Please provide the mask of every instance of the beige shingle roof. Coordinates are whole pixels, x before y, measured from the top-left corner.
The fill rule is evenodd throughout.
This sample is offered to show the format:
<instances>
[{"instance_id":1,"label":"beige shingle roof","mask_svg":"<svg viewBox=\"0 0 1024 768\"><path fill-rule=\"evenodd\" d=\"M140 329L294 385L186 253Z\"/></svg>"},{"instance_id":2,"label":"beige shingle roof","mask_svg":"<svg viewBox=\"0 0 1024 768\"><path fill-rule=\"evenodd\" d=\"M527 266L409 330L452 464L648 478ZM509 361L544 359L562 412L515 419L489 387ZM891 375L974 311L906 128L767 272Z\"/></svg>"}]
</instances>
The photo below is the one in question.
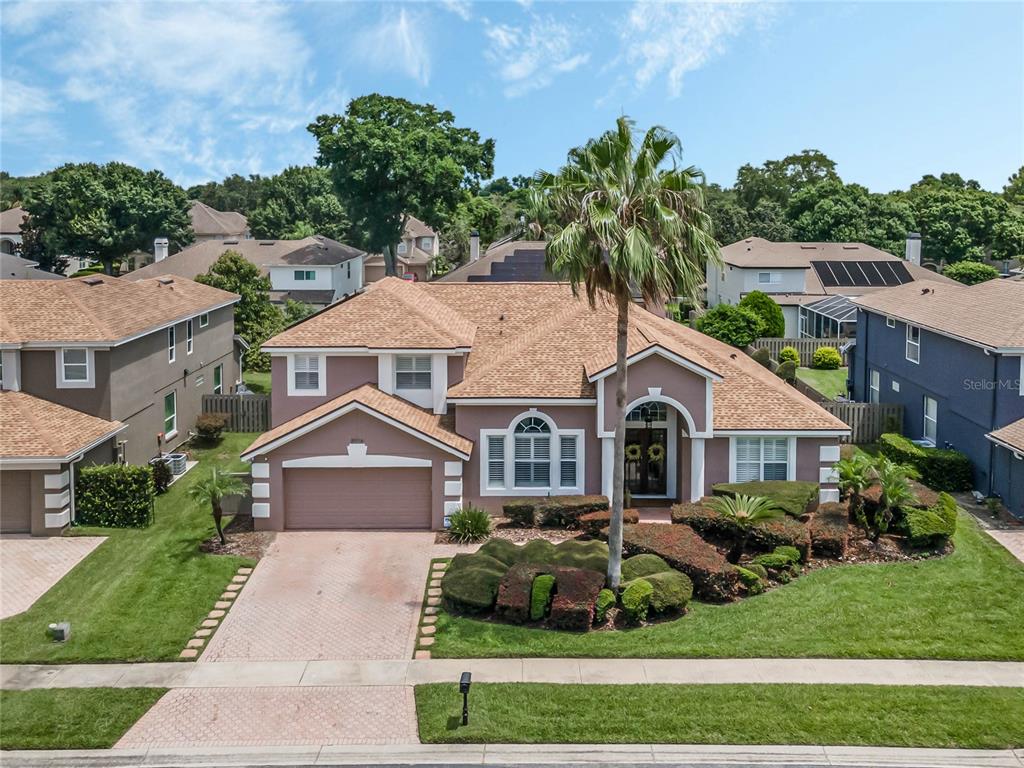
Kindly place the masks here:
<instances>
[{"instance_id":1,"label":"beige shingle roof","mask_svg":"<svg viewBox=\"0 0 1024 768\"><path fill-rule=\"evenodd\" d=\"M0 343L65 342L98 342L115 343L138 334L237 300L237 295L179 277L172 276L139 281L100 275L62 280L1 280L0 286Z\"/></svg>"},{"instance_id":2,"label":"beige shingle roof","mask_svg":"<svg viewBox=\"0 0 1024 768\"><path fill-rule=\"evenodd\" d=\"M236 212L221 212L197 200L192 202L189 213L194 233L199 236L243 236L248 230L247 218L243 214Z\"/></svg>"},{"instance_id":3,"label":"beige shingle roof","mask_svg":"<svg viewBox=\"0 0 1024 768\"><path fill-rule=\"evenodd\" d=\"M277 348L319 346L373 348L451 349L471 346L476 326L452 307L421 291L416 284L393 277L383 279L371 285L359 296L348 299L268 340L263 346L269 349Z\"/></svg>"},{"instance_id":4,"label":"beige shingle roof","mask_svg":"<svg viewBox=\"0 0 1024 768\"><path fill-rule=\"evenodd\" d=\"M990 433L988 437L993 440L1003 444L1008 445L1017 450L1024 452L1024 419L1020 419Z\"/></svg>"},{"instance_id":5,"label":"beige shingle roof","mask_svg":"<svg viewBox=\"0 0 1024 768\"><path fill-rule=\"evenodd\" d=\"M27 211L20 207L16 207L0 211L0 233L5 234L20 234L23 221L28 215Z\"/></svg>"},{"instance_id":6,"label":"beige shingle roof","mask_svg":"<svg viewBox=\"0 0 1024 768\"><path fill-rule=\"evenodd\" d=\"M404 400L384 393L368 383L316 407L284 423L260 436L243 452L243 456L250 454L329 414L352 403L358 403L373 411L398 421L417 432L440 442L466 455L471 453L473 445L471 441L453 432L442 425L442 417L420 408Z\"/></svg>"},{"instance_id":7,"label":"beige shingle roof","mask_svg":"<svg viewBox=\"0 0 1024 768\"><path fill-rule=\"evenodd\" d=\"M403 234L403 238L408 238L413 237L417 238L422 237L436 237L437 233L423 221L411 215L408 218Z\"/></svg>"},{"instance_id":8,"label":"beige shingle roof","mask_svg":"<svg viewBox=\"0 0 1024 768\"><path fill-rule=\"evenodd\" d=\"M119 431L125 427L121 422L105 420L25 393L5 390L0 392L0 458L8 459L51 458L66 458Z\"/></svg>"},{"instance_id":9,"label":"beige shingle roof","mask_svg":"<svg viewBox=\"0 0 1024 768\"><path fill-rule=\"evenodd\" d=\"M880 291L855 299L854 303L869 310L891 316L938 332L995 348L1024 349L1024 282L994 279L972 286L967 286L957 283L948 286L929 285L926 294L921 285L909 284Z\"/></svg>"},{"instance_id":10,"label":"beige shingle roof","mask_svg":"<svg viewBox=\"0 0 1024 768\"><path fill-rule=\"evenodd\" d=\"M574 298L568 285L556 283L410 283L387 277L362 294L329 309L271 340L266 347L344 347L361 338L368 339L357 346L408 347L424 322L408 313L407 306L432 307L431 318L455 316L475 328L463 380L448 389L451 398L594 398L596 389L587 377L588 366L593 374L615 358L615 309L601 302L593 311L584 298ZM687 327L632 306L629 345L631 354L658 345L723 377L713 385L715 429L779 429L842 430L846 425L739 351ZM396 301L392 286L399 287L401 301Z\"/></svg>"}]
</instances>

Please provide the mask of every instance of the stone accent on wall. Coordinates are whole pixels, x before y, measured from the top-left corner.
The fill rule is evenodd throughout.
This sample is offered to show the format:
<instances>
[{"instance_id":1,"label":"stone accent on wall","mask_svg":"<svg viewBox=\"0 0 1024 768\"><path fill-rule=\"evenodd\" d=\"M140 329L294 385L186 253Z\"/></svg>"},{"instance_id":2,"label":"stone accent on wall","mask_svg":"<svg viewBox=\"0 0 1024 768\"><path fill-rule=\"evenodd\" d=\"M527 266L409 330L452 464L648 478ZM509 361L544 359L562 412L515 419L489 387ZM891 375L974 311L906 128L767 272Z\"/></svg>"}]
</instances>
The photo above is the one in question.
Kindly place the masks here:
<instances>
[{"instance_id":1,"label":"stone accent on wall","mask_svg":"<svg viewBox=\"0 0 1024 768\"><path fill-rule=\"evenodd\" d=\"M461 478L463 474L463 461L444 461L444 468L445 479L444 484L444 528L449 527L449 516L462 508L463 483Z\"/></svg>"},{"instance_id":2,"label":"stone accent on wall","mask_svg":"<svg viewBox=\"0 0 1024 768\"><path fill-rule=\"evenodd\" d=\"M833 467L840 458L840 448L839 444L819 446L819 503L836 502L840 501L840 494L838 486L838 474Z\"/></svg>"}]
</instances>

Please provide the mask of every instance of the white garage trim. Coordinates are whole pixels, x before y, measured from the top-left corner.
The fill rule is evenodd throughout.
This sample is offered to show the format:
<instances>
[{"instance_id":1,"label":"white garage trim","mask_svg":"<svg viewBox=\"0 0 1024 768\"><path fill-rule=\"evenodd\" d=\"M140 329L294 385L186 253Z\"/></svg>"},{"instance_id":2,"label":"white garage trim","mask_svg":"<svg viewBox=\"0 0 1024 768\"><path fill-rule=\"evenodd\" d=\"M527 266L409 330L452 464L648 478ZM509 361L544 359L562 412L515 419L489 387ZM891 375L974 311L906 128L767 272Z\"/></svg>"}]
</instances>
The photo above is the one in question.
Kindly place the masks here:
<instances>
[{"instance_id":1,"label":"white garage trim","mask_svg":"<svg viewBox=\"0 0 1024 768\"><path fill-rule=\"evenodd\" d=\"M282 468L377 468L400 467L432 467L432 460L408 457L385 455L326 455L286 460L282 462Z\"/></svg>"},{"instance_id":2,"label":"white garage trim","mask_svg":"<svg viewBox=\"0 0 1024 768\"><path fill-rule=\"evenodd\" d=\"M251 513L252 518L270 518L270 504L265 502L259 502L257 503L253 503Z\"/></svg>"},{"instance_id":3,"label":"white garage trim","mask_svg":"<svg viewBox=\"0 0 1024 768\"><path fill-rule=\"evenodd\" d=\"M60 528L70 524L70 509L65 509L61 512L57 513L46 513L44 516L44 524L46 528Z\"/></svg>"},{"instance_id":4,"label":"white garage trim","mask_svg":"<svg viewBox=\"0 0 1024 768\"><path fill-rule=\"evenodd\" d=\"M251 476L256 479L266 479L270 477L270 467L269 463L263 462L253 462L251 469Z\"/></svg>"}]
</instances>

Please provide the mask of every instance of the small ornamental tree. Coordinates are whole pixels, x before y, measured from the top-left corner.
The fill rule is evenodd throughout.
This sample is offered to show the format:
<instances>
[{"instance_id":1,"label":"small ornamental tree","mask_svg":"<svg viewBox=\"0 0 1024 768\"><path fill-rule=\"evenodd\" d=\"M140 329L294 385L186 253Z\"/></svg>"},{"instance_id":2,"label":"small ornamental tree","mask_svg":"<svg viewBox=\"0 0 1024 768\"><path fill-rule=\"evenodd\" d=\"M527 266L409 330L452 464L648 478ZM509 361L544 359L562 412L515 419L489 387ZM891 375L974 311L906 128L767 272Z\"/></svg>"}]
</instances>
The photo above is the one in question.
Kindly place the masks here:
<instances>
[{"instance_id":1,"label":"small ornamental tree","mask_svg":"<svg viewBox=\"0 0 1024 768\"><path fill-rule=\"evenodd\" d=\"M764 324L760 316L750 309L745 307L721 304L708 311L697 320L696 329L729 345L744 349L763 334Z\"/></svg>"},{"instance_id":2,"label":"small ornamental tree","mask_svg":"<svg viewBox=\"0 0 1024 768\"><path fill-rule=\"evenodd\" d=\"M753 291L745 296L740 302L739 306L751 310L760 317L764 325L763 336L767 337L780 338L785 335L785 321L781 306L765 293L760 291Z\"/></svg>"},{"instance_id":3,"label":"small ornamental tree","mask_svg":"<svg viewBox=\"0 0 1024 768\"><path fill-rule=\"evenodd\" d=\"M223 513L222 504L224 496L244 494L247 489L245 484L237 478L221 471L214 467L209 475L196 481L188 490L189 497L200 503L209 503L221 545L227 543L222 528L222 521Z\"/></svg>"},{"instance_id":4,"label":"small ornamental tree","mask_svg":"<svg viewBox=\"0 0 1024 768\"><path fill-rule=\"evenodd\" d=\"M998 270L991 266L980 262L970 261L962 261L952 264L945 268L943 275L966 285L973 285L1000 277Z\"/></svg>"}]
</instances>

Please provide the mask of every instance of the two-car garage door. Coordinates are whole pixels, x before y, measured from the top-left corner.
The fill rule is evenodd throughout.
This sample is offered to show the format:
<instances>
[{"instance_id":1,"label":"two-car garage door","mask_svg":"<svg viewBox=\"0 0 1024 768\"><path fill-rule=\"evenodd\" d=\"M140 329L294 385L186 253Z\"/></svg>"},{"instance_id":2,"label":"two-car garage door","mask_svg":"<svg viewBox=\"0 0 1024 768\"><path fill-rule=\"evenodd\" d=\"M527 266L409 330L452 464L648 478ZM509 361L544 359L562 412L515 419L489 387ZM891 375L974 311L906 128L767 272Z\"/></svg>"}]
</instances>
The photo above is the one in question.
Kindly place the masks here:
<instances>
[{"instance_id":1,"label":"two-car garage door","mask_svg":"<svg viewBox=\"0 0 1024 768\"><path fill-rule=\"evenodd\" d=\"M431 529L431 469L427 467L376 469L294 468L284 470L285 529L293 530L342 529Z\"/></svg>"}]
</instances>

